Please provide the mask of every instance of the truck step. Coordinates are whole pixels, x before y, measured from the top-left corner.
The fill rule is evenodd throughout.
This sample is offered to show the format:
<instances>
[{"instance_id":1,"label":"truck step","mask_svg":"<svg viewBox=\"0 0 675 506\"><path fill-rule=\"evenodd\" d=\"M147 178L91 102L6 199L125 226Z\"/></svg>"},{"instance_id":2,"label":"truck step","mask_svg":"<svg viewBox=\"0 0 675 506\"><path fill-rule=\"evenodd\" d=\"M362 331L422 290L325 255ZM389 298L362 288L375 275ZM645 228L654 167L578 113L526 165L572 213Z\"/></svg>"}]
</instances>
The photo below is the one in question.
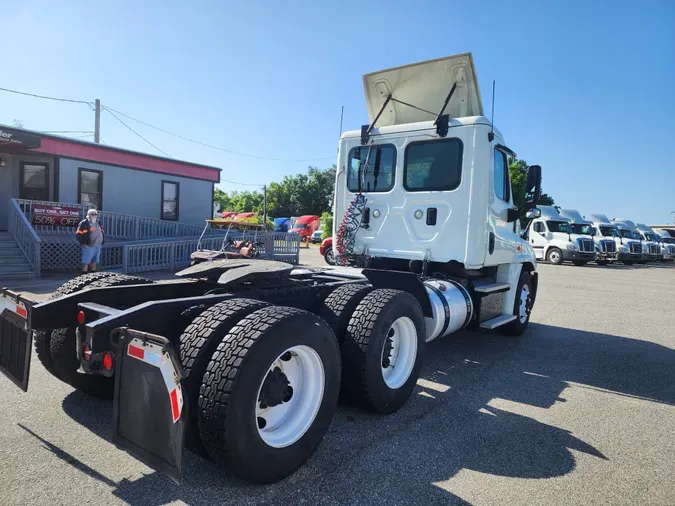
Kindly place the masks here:
<instances>
[{"instance_id":1,"label":"truck step","mask_svg":"<svg viewBox=\"0 0 675 506\"><path fill-rule=\"evenodd\" d=\"M494 282L494 283L476 285L474 289L475 292L484 293L495 293L506 292L510 290L510 285L507 283Z\"/></svg>"},{"instance_id":2,"label":"truck step","mask_svg":"<svg viewBox=\"0 0 675 506\"><path fill-rule=\"evenodd\" d=\"M491 330L504 325L511 322L516 319L516 315L501 315L494 318L481 323L479 328Z\"/></svg>"}]
</instances>

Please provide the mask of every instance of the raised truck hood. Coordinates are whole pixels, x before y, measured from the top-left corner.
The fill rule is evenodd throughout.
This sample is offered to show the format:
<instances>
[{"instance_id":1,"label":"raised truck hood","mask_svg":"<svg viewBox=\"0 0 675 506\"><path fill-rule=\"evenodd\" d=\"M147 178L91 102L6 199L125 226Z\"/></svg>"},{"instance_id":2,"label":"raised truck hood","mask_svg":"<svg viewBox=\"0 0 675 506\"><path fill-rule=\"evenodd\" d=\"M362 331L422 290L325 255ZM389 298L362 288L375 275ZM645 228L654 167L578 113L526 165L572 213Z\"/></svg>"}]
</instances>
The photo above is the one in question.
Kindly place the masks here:
<instances>
[{"instance_id":1,"label":"raised truck hood","mask_svg":"<svg viewBox=\"0 0 675 506\"><path fill-rule=\"evenodd\" d=\"M364 89L369 118L372 123L389 95L394 99L390 101L377 122L378 127L434 120L436 115L441 111L444 102L453 85L457 82L457 87L444 113L456 117L483 116L483 106L471 52L438 59L421 62L367 74L363 76ZM396 100L407 103L424 110L419 110L395 101Z\"/></svg>"}]
</instances>

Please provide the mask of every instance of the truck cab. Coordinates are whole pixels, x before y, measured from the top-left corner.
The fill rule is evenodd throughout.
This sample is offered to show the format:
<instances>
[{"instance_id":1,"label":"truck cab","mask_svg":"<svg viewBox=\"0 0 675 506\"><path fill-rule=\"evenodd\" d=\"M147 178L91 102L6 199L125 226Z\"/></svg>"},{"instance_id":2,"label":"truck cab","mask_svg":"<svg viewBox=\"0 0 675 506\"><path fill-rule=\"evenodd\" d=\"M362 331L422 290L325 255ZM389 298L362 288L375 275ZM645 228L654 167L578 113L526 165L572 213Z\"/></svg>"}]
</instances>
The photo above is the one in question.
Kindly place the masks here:
<instances>
[{"instance_id":1,"label":"truck cab","mask_svg":"<svg viewBox=\"0 0 675 506\"><path fill-rule=\"evenodd\" d=\"M659 229L655 232L660 236L661 247L662 249L663 261L675 261L675 238L666 230Z\"/></svg>"},{"instance_id":2,"label":"truck cab","mask_svg":"<svg viewBox=\"0 0 675 506\"><path fill-rule=\"evenodd\" d=\"M616 244L610 231L610 240L599 233L598 229L593 222L584 218L577 210L571 209L560 209L560 215L569 219L573 237L578 236L591 236L595 247L595 260L598 265L606 265L616 260L617 258Z\"/></svg>"},{"instance_id":3,"label":"truck cab","mask_svg":"<svg viewBox=\"0 0 675 506\"><path fill-rule=\"evenodd\" d=\"M605 215L601 214L592 214L591 220L596 231L596 241L601 243L601 250L605 241L613 240L616 251L615 260L621 262L626 265L631 265L642 260L642 252L640 243L631 239L631 234L625 230L623 234L614 222Z\"/></svg>"},{"instance_id":4,"label":"truck cab","mask_svg":"<svg viewBox=\"0 0 675 506\"><path fill-rule=\"evenodd\" d=\"M517 210L512 196L508 159L517 156L507 145L503 134L485 117L472 57L467 54L366 74L363 79L370 124L343 134L340 140L335 188L334 253L338 263L345 265L355 257L362 259L362 265L382 271L406 272L442 279L452 279L471 290L483 285L492 287L485 294L503 291L495 305L497 309L478 314L479 324L497 318L488 328L512 322L521 273L536 274L536 260L532 246L521 237L519 220L527 211L535 217L534 203L540 191L540 166L532 166L528 175L529 198L526 209Z\"/></svg>"},{"instance_id":5,"label":"truck cab","mask_svg":"<svg viewBox=\"0 0 675 506\"><path fill-rule=\"evenodd\" d=\"M617 227L620 237L625 240L631 240L629 244L630 252L632 256L636 257L635 263L644 264L650 259L648 253L649 249L647 245L643 243L641 235L632 221L623 219L613 219L612 221Z\"/></svg>"},{"instance_id":6,"label":"truck cab","mask_svg":"<svg viewBox=\"0 0 675 506\"><path fill-rule=\"evenodd\" d=\"M301 241L305 241L309 242L312 235L319 227L320 221L320 217L315 215L304 215L299 217L293 225L292 231L300 235Z\"/></svg>"},{"instance_id":7,"label":"truck cab","mask_svg":"<svg viewBox=\"0 0 675 506\"><path fill-rule=\"evenodd\" d=\"M644 224L638 223L637 222L636 227L641 236L643 243L643 247L646 246L647 253L649 260L663 262L664 254L661 236L655 232L652 228Z\"/></svg>"},{"instance_id":8,"label":"truck cab","mask_svg":"<svg viewBox=\"0 0 675 506\"><path fill-rule=\"evenodd\" d=\"M529 240L538 259L544 259L557 266L564 261L570 261L579 266L584 265L590 261L595 260L595 248L590 225L579 224L578 233L573 230L571 219L560 214L554 206L539 206L542 215L533 221L529 233Z\"/></svg>"}]
</instances>

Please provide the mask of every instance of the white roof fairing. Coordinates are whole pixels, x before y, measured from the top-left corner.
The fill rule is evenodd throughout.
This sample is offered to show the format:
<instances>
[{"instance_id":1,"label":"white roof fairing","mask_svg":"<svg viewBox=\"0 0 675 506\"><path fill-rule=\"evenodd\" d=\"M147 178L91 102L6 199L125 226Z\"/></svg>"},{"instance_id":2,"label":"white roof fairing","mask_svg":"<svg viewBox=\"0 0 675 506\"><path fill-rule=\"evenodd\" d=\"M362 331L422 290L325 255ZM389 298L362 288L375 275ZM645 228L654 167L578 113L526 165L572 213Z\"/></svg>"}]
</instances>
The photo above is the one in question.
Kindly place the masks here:
<instances>
[{"instance_id":1,"label":"white roof fairing","mask_svg":"<svg viewBox=\"0 0 675 506\"><path fill-rule=\"evenodd\" d=\"M406 65L363 75L363 81L366 103L370 122L372 123L390 94L394 100L390 100L377 122L377 126L387 126L433 120L440 112L446 97L456 82L457 87L444 112L452 117L483 116L483 106L471 52L453 56ZM415 106L414 108L396 101L397 100Z\"/></svg>"}]
</instances>

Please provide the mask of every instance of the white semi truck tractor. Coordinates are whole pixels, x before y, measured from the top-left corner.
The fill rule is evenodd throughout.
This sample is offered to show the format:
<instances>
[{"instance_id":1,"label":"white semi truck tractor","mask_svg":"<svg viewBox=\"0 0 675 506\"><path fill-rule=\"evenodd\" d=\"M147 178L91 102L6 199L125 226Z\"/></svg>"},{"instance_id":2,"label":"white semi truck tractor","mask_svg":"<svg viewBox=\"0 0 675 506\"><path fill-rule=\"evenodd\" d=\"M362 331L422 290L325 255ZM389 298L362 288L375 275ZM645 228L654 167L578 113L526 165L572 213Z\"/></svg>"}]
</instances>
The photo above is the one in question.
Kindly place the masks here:
<instances>
[{"instance_id":1,"label":"white semi truck tractor","mask_svg":"<svg viewBox=\"0 0 675 506\"><path fill-rule=\"evenodd\" d=\"M38 359L49 372L77 389L113 399L113 443L151 466L181 480L184 448L190 448L254 483L270 483L288 476L309 459L328 431L340 393L367 410L392 414L406 403L416 387L428 342L467 328L500 330L515 337L526 331L539 286L533 247L520 236L519 218L536 218L541 189L541 167L528 168L524 207L515 208L509 177L508 158L516 155L485 116L470 53L365 75L364 80L370 123L340 137L335 190L334 246L337 260L356 261L366 267L361 271L295 269L291 264L257 259L229 259L200 262L178 273L180 281L158 282L111 273L93 273L73 279L43 303L9 290L0 289L0 371L10 377L19 388L28 389L31 344L34 340Z\"/></svg>"},{"instance_id":2,"label":"white semi truck tractor","mask_svg":"<svg viewBox=\"0 0 675 506\"><path fill-rule=\"evenodd\" d=\"M590 238L593 240L595 248L595 262L599 265L607 265L616 259L616 245L613 238L608 239L602 236L600 236L596 228L590 220L586 220L577 210L571 209L561 209L559 213L563 217L569 219L573 237L582 236L586 239Z\"/></svg>"},{"instance_id":3,"label":"white semi truck tractor","mask_svg":"<svg viewBox=\"0 0 675 506\"><path fill-rule=\"evenodd\" d=\"M601 214L592 214L591 219L593 225L597 232L596 237L601 240L608 240L613 237L617 251L616 256L616 260L621 262L625 265L631 265L643 261L642 246L640 242L633 239L633 234L628 228L624 226L620 229L617 225L605 215Z\"/></svg>"},{"instance_id":4,"label":"white semi truck tractor","mask_svg":"<svg viewBox=\"0 0 675 506\"><path fill-rule=\"evenodd\" d=\"M661 236L655 232L652 228L644 224L636 223L636 227L641 236L643 243L647 245L648 249L649 260L662 262L664 259L664 253L670 256L670 249L663 246Z\"/></svg>"},{"instance_id":5,"label":"white semi truck tractor","mask_svg":"<svg viewBox=\"0 0 675 506\"><path fill-rule=\"evenodd\" d=\"M675 237L671 236L669 232L665 230L660 229L655 232L661 237L661 247L662 249L663 261L675 261Z\"/></svg>"},{"instance_id":6,"label":"white semi truck tractor","mask_svg":"<svg viewBox=\"0 0 675 506\"><path fill-rule=\"evenodd\" d=\"M617 226L622 235L631 237L639 242L641 250L642 258L638 263L643 264L657 259L657 251L660 251L659 244L652 241L645 241L636 224L630 220L622 218L615 218L613 221Z\"/></svg>"},{"instance_id":7,"label":"white semi truck tractor","mask_svg":"<svg viewBox=\"0 0 675 506\"><path fill-rule=\"evenodd\" d=\"M540 218L534 219L529 230L529 241L534 250L537 259L546 259L550 264L558 265L565 261L571 261L576 265L581 266L595 259L595 248L593 239L590 233L590 226L585 229L587 233L576 234L573 230L570 218L563 216L552 206L538 206L541 213Z\"/></svg>"}]
</instances>

